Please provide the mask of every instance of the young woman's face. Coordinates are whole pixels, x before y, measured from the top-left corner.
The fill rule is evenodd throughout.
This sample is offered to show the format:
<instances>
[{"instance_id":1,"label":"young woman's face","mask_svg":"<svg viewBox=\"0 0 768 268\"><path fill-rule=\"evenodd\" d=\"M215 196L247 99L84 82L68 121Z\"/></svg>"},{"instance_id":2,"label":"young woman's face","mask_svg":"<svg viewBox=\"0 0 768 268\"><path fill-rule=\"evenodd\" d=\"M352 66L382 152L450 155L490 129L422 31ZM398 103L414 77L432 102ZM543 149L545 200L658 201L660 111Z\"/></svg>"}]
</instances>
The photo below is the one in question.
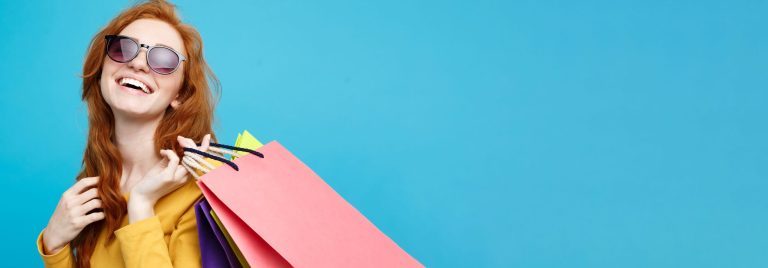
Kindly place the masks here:
<instances>
[{"instance_id":1,"label":"young woman's face","mask_svg":"<svg viewBox=\"0 0 768 268\"><path fill-rule=\"evenodd\" d=\"M158 74L148 66L146 55L148 49L140 48L137 56L129 62L121 63L105 57L100 82L102 96L112 109L116 116L125 116L131 118L155 118L162 115L169 106L177 97L183 81L184 65L183 61L173 73L166 75ZM118 34L120 35L130 37L142 44L151 46L158 45L167 46L185 55L185 49L180 34L170 25L162 21L154 19L139 19L131 23ZM147 94L140 89L135 89L125 83L136 83L136 81L143 84L151 93ZM173 106L178 105L174 101Z\"/></svg>"}]
</instances>

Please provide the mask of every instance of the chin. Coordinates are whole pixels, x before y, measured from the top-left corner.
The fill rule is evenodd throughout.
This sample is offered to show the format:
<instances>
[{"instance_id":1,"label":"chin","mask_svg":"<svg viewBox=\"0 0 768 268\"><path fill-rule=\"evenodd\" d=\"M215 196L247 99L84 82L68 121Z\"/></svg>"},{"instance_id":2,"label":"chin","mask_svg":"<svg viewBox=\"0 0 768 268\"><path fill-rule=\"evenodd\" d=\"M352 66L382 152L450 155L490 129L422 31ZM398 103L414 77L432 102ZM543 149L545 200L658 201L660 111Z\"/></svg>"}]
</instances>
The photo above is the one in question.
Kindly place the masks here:
<instances>
[{"instance_id":1,"label":"chin","mask_svg":"<svg viewBox=\"0 0 768 268\"><path fill-rule=\"evenodd\" d=\"M126 98L122 96L118 96L118 98L113 98L112 101L108 101L108 105L109 104L114 114L129 118L134 118L138 119L145 118L154 118L163 115L166 110L161 107L156 107L147 101L138 100L134 99Z\"/></svg>"},{"instance_id":2,"label":"chin","mask_svg":"<svg viewBox=\"0 0 768 268\"><path fill-rule=\"evenodd\" d=\"M141 119L155 118L161 116L164 112L164 110L160 111L153 111L145 108L133 107L123 107L117 106L117 108L113 107L113 113L118 114L126 118Z\"/></svg>"}]
</instances>

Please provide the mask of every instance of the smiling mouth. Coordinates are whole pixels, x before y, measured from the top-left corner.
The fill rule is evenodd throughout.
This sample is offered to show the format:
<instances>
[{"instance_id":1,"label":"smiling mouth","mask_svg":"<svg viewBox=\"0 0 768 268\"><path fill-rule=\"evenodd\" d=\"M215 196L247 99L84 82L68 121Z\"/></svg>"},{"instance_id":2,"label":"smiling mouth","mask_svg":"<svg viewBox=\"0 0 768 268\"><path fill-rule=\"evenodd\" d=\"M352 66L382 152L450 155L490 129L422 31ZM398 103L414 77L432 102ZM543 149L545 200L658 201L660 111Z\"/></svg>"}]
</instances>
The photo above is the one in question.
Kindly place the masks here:
<instances>
[{"instance_id":1,"label":"smiling mouth","mask_svg":"<svg viewBox=\"0 0 768 268\"><path fill-rule=\"evenodd\" d=\"M124 77L126 78L121 78L117 80L117 83L121 86L125 86L125 87L140 91L146 94L152 94L153 92L150 87L149 87L140 81L135 79Z\"/></svg>"}]
</instances>

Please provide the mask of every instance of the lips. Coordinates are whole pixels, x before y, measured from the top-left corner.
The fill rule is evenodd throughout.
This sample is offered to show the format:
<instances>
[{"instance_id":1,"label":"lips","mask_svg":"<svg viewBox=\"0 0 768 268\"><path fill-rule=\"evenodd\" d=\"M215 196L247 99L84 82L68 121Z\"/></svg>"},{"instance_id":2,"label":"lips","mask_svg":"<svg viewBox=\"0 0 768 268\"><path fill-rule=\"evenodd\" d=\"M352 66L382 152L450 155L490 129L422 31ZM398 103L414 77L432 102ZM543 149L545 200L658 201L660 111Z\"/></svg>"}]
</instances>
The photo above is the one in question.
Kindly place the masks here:
<instances>
[{"instance_id":1,"label":"lips","mask_svg":"<svg viewBox=\"0 0 768 268\"><path fill-rule=\"evenodd\" d=\"M119 85L127 88L131 90L134 90L139 91L145 94L150 94L154 93L154 90L145 83L135 78L129 77L127 77L117 78L116 83Z\"/></svg>"}]
</instances>

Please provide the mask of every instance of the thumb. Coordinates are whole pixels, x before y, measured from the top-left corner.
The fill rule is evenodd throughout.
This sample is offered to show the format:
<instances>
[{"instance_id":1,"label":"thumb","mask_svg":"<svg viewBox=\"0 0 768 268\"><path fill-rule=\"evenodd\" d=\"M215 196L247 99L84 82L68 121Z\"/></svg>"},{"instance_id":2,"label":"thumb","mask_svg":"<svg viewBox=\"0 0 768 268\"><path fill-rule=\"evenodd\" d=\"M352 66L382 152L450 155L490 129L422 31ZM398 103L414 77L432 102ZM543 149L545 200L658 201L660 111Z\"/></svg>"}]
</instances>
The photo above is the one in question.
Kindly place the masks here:
<instances>
[{"instance_id":1,"label":"thumb","mask_svg":"<svg viewBox=\"0 0 768 268\"><path fill-rule=\"evenodd\" d=\"M183 147L192 148L197 148L197 147L194 141L191 139L181 136L177 136L177 140L179 144Z\"/></svg>"}]
</instances>

